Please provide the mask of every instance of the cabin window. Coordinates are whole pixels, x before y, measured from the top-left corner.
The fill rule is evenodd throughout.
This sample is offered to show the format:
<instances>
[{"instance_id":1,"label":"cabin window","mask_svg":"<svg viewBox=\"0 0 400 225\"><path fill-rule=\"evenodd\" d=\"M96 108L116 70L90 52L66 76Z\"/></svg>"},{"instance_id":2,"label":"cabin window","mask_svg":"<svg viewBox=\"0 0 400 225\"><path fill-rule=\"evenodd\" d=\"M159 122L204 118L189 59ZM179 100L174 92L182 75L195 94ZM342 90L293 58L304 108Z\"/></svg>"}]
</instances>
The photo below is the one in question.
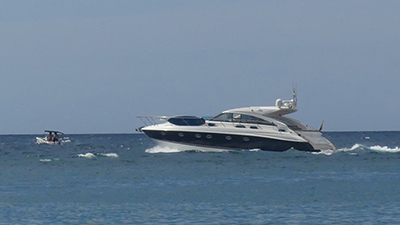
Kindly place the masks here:
<instances>
[{"instance_id":1,"label":"cabin window","mask_svg":"<svg viewBox=\"0 0 400 225\"><path fill-rule=\"evenodd\" d=\"M249 115L243 114L241 114L241 117L240 122L245 123L261 124L266 125L274 125L273 123L264 119Z\"/></svg>"},{"instance_id":2,"label":"cabin window","mask_svg":"<svg viewBox=\"0 0 400 225\"><path fill-rule=\"evenodd\" d=\"M300 129L296 124L291 122L291 121L286 120L284 117L272 117L275 119L285 124L292 129Z\"/></svg>"},{"instance_id":3,"label":"cabin window","mask_svg":"<svg viewBox=\"0 0 400 225\"><path fill-rule=\"evenodd\" d=\"M264 119L260 118L250 115L238 113L223 113L211 119L211 121L229 122L242 123L258 124L267 125L273 125L275 124L271 122Z\"/></svg>"},{"instance_id":4,"label":"cabin window","mask_svg":"<svg viewBox=\"0 0 400 225\"><path fill-rule=\"evenodd\" d=\"M211 121L215 121L228 122L232 122L233 118L233 114L231 113L222 113L211 119Z\"/></svg>"}]
</instances>

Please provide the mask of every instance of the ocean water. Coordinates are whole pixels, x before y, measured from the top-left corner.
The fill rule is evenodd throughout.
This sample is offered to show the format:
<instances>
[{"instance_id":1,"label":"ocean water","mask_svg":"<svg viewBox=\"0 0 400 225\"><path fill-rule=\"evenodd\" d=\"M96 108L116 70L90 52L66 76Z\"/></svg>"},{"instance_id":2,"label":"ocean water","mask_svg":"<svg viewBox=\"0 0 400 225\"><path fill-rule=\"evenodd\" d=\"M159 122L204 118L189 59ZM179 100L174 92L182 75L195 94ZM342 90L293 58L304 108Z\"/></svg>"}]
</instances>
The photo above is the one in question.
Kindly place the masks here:
<instances>
[{"instance_id":1,"label":"ocean water","mask_svg":"<svg viewBox=\"0 0 400 225\"><path fill-rule=\"evenodd\" d=\"M0 135L0 224L400 224L400 132L325 132L325 136L335 144L338 150L313 153L290 150L286 152L244 151L214 151L210 152L182 151L157 146L143 134L115 134L67 135L72 142L59 146L37 145L34 140L37 135Z\"/></svg>"}]
</instances>

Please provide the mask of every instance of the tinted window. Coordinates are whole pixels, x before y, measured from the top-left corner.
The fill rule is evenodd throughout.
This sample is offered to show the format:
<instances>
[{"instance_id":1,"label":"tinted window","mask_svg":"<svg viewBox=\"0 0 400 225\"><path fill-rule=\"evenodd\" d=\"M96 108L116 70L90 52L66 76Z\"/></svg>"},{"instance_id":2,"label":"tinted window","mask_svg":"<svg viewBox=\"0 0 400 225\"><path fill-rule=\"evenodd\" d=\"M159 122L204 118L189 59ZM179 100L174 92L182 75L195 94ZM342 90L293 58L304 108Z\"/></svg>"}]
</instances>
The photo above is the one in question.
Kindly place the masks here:
<instances>
[{"instance_id":1,"label":"tinted window","mask_svg":"<svg viewBox=\"0 0 400 225\"><path fill-rule=\"evenodd\" d=\"M215 121L230 122L232 121L233 115L232 113L224 113L220 114L217 116L211 119L211 121Z\"/></svg>"},{"instance_id":2,"label":"tinted window","mask_svg":"<svg viewBox=\"0 0 400 225\"><path fill-rule=\"evenodd\" d=\"M265 120L261 118L255 117L250 115L242 114L241 118L241 122L244 123L262 124L267 125L275 125L272 122Z\"/></svg>"},{"instance_id":3,"label":"tinted window","mask_svg":"<svg viewBox=\"0 0 400 225\"><path fill-rule=\"evenodd\" d=\"M206 121L202 118L190 116L181 116L179 117L175 117L168 119L168 123L169 122L176 125L183 126L199 126L204 124L205 122Z\"/></svg>"},{"instance_id":4,"label":"tinted window","mask_svg":"<svg viewBox=\"0 0 400 225\"><path fill-rule=\"evenodd\" d=\"M250 115L237 113L223 113L219 115L210 120L214 121L229 122L246 123L261 124L268 125L274 125L273 123L265 120L261 118L255 117Z\"/></svg>"}]
</instances>

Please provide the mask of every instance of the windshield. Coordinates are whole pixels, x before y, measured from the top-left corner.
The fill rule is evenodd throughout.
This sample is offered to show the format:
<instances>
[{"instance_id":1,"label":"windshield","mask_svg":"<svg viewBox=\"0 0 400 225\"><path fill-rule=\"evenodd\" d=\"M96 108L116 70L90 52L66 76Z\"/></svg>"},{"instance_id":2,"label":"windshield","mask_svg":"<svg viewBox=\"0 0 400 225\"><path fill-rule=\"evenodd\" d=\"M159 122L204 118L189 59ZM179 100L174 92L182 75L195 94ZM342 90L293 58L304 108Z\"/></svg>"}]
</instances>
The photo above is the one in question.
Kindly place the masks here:
<instances>
[{"instance_id":1,"label":"windshield","mask_svg":"<svg viewBox=\"0 0 400 225\"><path fill-rule=\"evenodd\" d=\"M178 117L173 117L169 119L168 118L168 123L169 122L175 125L184 126L199 126L204 124L205 122L206 121L202 118L197 117L193 116L176 116Z\"/></svg>"}]
</instances>

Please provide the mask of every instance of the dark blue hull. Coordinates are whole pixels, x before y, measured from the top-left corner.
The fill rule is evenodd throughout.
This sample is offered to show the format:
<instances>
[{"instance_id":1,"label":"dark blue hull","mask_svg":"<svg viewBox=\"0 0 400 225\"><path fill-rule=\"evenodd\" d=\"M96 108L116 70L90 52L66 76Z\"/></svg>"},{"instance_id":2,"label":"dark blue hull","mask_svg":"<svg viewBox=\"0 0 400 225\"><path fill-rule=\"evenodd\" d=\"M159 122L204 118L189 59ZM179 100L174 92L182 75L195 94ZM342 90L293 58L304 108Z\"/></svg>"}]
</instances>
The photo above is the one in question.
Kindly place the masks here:
<instances>
[{"instance_id":1,"label":"dark blue hull","mask_svg":"<svg viewBox=\"0 0 400 225\"><path fill-rule=\"evenodd\" d=\"M266 138L248 136L240 135L233 135L210 133L189 132L175 131L155 131L143 130L144 133L151 138L157 140L170 142L180 144L203 147L207 147L231 149L259 149L267 151L285 151L292 148L303 151L318 151L313 148L312 145L306 142L295 142Z\"/></svg>"}]
</instances>

